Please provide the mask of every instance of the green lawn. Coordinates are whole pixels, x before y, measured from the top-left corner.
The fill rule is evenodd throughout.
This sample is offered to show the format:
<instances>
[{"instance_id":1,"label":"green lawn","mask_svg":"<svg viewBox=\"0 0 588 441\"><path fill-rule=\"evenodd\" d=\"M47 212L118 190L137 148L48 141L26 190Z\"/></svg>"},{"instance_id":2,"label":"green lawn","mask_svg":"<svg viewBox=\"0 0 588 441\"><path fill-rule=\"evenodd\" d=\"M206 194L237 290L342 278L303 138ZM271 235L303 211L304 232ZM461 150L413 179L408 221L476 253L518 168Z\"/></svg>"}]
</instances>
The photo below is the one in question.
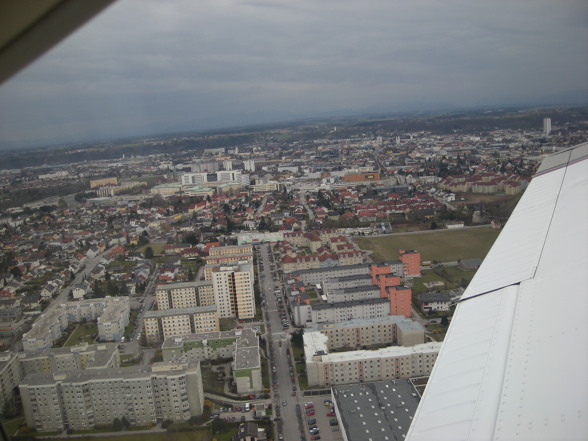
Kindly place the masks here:
<instances>
[{"instance_id":1,"label":"green lawn","mask_svg":"<svg viewBox=\"0 0 588 441\"><path fill-rule=\"evenodd\" d=\"M475 271L464 271L456 267L446 267L433 270L426 270L422 271L422 277L413 279L412 291L417 294L434 291L440 291L454 289L460 286L467 286L475 274ZM430 286L426 286L425 283L433 283L436 282L440 282L444 285Z\"/></svg>"},{"instance_id":2,"label":"green lawn","mask_svg":"<svg viewBox=\"0 0 588 441\"><path fill-rule=\"evenodd\" d=\"M146 248L149 247L153 250L154 256L161 255L164 249L165 249L166 243L164 242L155 242L151 243L151 242L139 248L135 251L137 251L144 254Z\"/></svg>"},{"instance_id":3,"label":"green lawn","mask_svg":"<svg viewBox=\"0 0 588 441\"><path fill-rule=\"evenodd\" d=\"M212 372L210 369L206 368L207 369L202 369L202 380L205 393L206 392L217 394L224 395L224 382L217 382L217 374Z\"/></svg>"},{"instance_id":4,"label":"green lawn","mask_svg":"<svg viewBox=\"0 0 588 441\"><path fill-rule=\"evenodd\" d=\"M84 325L78 325L74 331L70 336L64 345L65 347L70 346L74 346L84 342L90 344L94 343L94 336L98 332L96 324L88 324Z\"/></svg>"},{"instance_id":5,"label":"green lawn","mask_svg":"<svg viewBox=\"0 0 588 441\"><path fill-rule=\"evenodd\" d=\"M89 440L103 440L107 439L110 441L188 441L210 441L213 439L210 433L209 427L204 429L200 429L188 432L158 433L137 433L117 436L117 435L107 437L109 438L99 437L91 437L87 435L82 439ZM69 441L71 438L53 439L57 441Z\"/></svg>"},{"instance_id":6,"label":"green lawn","mask_svg":"<svg viewBox=\"0 0 588 441\"><path fill-rule=\"evenodd\" d=\"M501 231L488 228L480 228L457 230L443 230L418 234L396 234L378 237L359 237L353 239L362 250L370 250L374 252L369 256L376 262L399 259L398 250L403 249L418 250L421 255L421 261L431 261L444 262L470 258L484 258Z\"/></svg>"},{"instance_id":7,"label":"green lawn","mask_svg":"<svg viewBox=\"0 0 588 441\"><path fill-rule=\"evenodd\" d=\"M2 423L8 435L12 436L19 428L21 425L25 424L25 420L24 417L19 417L14 419L6 420L2 419Z\"/></svg>"}]
</instances>

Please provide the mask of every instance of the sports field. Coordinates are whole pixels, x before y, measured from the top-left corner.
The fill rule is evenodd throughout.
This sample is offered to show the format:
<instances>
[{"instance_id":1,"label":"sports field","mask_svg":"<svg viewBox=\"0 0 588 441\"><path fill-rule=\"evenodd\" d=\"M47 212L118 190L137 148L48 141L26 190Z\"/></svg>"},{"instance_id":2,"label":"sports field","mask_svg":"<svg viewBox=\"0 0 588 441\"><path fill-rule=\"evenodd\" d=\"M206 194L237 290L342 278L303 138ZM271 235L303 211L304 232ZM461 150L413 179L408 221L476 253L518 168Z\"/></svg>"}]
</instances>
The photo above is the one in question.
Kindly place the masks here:
<instances>
[{"instance_id":1,"label":"sports field","mask_svg":"<svg viewBox=\"0 0 588 441\"><path fill-rule=\"evenodd\" d=\"M418 250L421 255L421 262L426 261L447 262L471 258L484 258L500 232L489 227L480 227L478 228L467 228L459 230L440 230L410 233L402 233L383 236L365 237L359 237L353 239L362 250L371 250L370 258L375 262L399 259L398 249Z\"/></svg>"}]
</instances>

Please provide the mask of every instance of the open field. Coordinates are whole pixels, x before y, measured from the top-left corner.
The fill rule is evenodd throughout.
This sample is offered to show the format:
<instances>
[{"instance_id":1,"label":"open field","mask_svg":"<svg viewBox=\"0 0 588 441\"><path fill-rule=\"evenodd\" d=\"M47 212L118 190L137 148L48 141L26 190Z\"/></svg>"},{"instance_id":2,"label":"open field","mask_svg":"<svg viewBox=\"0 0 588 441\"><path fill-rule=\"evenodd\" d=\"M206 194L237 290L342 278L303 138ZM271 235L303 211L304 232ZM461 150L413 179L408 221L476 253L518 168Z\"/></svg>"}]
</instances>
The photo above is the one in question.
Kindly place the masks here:
<instances>
[{"instance_id":1,"label":"open field","mask_svg":"<svg viewBox=\"0 0 588 441\"><path fill-rule=\"evenodd\" d=\"M410 249L419 251L421 255L421 261L447 262L470 258L484 258L500 232L489 227L481 227L479 228L467 228L459 230L439 230L415 233L401 234L394 234L385 236L359 237L353 239L361 249L373 251L370 257L375 262L399 259L398 249Z\"/></svg>"},{"instance_id":2,"label":"open field","mask_svg":"<svg viewBox=\"0 0 588 441\"><path fill-rule=\"evenodd\" d=\"M413 293L423 293L437 290L441 291L454 289L460 286L465 287L469 284L475 273L475 271L464 271L456 267L447 267L431 270L422 270L422 277L414 279L412 289ZM429 286L425 284L434 284Z\"/></svg>"},{"instance_id":3,"label":"open field","mask_svg":"<svg viewBox=\"0 0 588 441\"><path fill-rule=\"evenodd\" d=\"M164 242L151 242L147 244L138 248L139 249L135 250L141 253L144 253L146 248L150 246L153 251L154 255L161 255L164 249L165 249L166 243Z\"/></svg>"},{"instance_id":4,"label":"open field","mask_svg":"<svg viewBox=\"0 0 588 441\"><path fill-rule=\"evenodd\" d=\"M86 324L84 325L78 325L74 331L64 345L65 346L74 346L84 342L91 344L95 342L94 335L98 333L97 325L93 324Z\"/></svg>"},{"instance_id":5,"label":"open field","mask_svg":"<svg viewBox=\"0 0 588 441\"><path fill-rule=\"evenodd\" d=\"M106 438L97 436L86 435L83 439L88 440L103 440L107 439L110 441L159 441L163 440L168 441L192 441L197 440L208 441L213 440L209 429L195 430L194 431L184 432L176 432L172 433L168 432L160 433L149 433L148 431L137 433L122 435L113 435ZM63 440L69 440L72 438L63 438ZM55 441L59 441L61 439L54 439ZM219 436L215 437L220 440ZM229 434L232 435L233 431Z\"/></svg>"}]
</instances>

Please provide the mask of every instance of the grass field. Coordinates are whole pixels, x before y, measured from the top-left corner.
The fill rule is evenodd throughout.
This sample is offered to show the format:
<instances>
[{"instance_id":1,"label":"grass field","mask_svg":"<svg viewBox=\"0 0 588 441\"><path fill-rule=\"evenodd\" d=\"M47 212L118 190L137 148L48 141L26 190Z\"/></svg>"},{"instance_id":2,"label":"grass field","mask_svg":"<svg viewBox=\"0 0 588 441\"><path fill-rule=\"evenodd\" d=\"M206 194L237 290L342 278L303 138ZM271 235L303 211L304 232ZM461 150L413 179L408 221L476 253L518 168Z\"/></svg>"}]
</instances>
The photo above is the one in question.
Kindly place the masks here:
<instances>
[{"instance_id":1,"label":"grass field","mask_svg":"<svg viewBox=\"0 0 588 441\"><path fill-rule=\"evenodd\" d=\"M78 325L74 331L64 345L65 346L74 346L81 343L86 342L90 344L94 343L94 339L93 337L97 332L97 325L93 324L88 324L86 325Z\"/></svg>"},{"instance_id":2,"label":"grass field","mask_svg":"<svg viewBox=\"0 0 588 441\"><path fill-rule=\"evenodd\" d=\"M150 246L153 251L155 257L156 256L161 255L161 254L165 248L166 244L165 242L155 242L151 243L151 242L137 249L137 251L141 253L144 253L146 248Z\"/></svg>"},{"instance_id":3,"label":"grass field","mask_svg":"<svg viewBox=\"0 0 588 441\"><path fill-rule=\"evenodd\" d=\"M110 441L159 441L163 440L168 441L211 441L212 437L210 433L210 429L201 429L188 432L162 433L136 433L117 436L117 435L107 437L109 438L101 437L97 437L86 436L82 439L89 440L104 440L108 439ZM63 438L63 441L70 440L72 438ZM55 439L53 440L60 441L60 439ZM220 440L219 436L215 437ZM232 435L233 431L229 434Z\"/></svg>"},{"instance_id":4,"label":"grass field","mask_svg":"<svg viewBox=\"0 0 588 441\"><path fill-rule=\"evenodd\" d=\"M446 268L431 270L422 270L422 277L414 279L412 289L413 293L423 293L437 290L441 291L454 289L460 286L466 286L470 282L476 271L464 271L456 267L446 267ZM430 283L439 282L443 284L432 287L427 287L424 283Z\"/></svg>"},{"instance_id":5,"label":"grass field","mask_svg":"<svg viewBox=\"0 0 588 441\"><path fill-rule=\"evenodd\" d=\"M447 262L470 258L484 258L500 232L489 227L469 228L459 230L442 230L418 233L401 234L373 237L361 237L353 239L362 250L372 250L371 259L375 262L399 259L398 249L410 249L419 251L421 255L421 261Z\"/></svg>"}]
</instances>

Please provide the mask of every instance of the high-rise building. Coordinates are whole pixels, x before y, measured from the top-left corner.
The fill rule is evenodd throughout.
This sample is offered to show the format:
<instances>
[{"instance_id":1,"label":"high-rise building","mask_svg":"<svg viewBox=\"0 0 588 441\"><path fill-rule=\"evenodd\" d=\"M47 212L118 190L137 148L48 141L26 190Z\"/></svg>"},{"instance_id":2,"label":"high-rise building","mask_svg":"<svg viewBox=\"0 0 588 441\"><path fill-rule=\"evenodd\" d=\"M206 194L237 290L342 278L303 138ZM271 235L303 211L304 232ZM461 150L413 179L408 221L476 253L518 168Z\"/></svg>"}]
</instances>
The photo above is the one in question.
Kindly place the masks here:
<instances>
[{"instance_id":1,"label":"high-rise building","mask_svg":"<svg viewBox=\"0 0 588 441\"><path fill-rule=\"evenodd\" d=\"M410 250L399 250L400 259L402 263L404 277L416 277L420 276L420 254L418 251Z\"/></svg>"},{"instance_id":2,"label":"high-rise building","mask_svg":"<svg viewBox=\"0 0 588 441\"><path fill-rule=\"evenodd\" d=\"M551 118L546 117L546 118L543 119L543 134L547 136L548 135L550 134L551 130Z\"/></svg>"},{"instance_id":3,"label":"high-rise building","mask_svg":"<svg viewBox=\"0 0 588 441\"><path fill-rule=\"evenodd\" d=\"M199 416L203 413L204 395L199 362L187 363L157 363L148 368L135 366L126 368L102 369L79 371L64 371L52 373L40 373L28 375L19 385L26 422L28 427L41 431L60 431L67 427L74 430L85 430L100 426L111 425L115 418L124 418L132 425L145 425L168 419L177 422L185 422L193 416Z\"/></svg>"},{"instance_id":4,"label":"high-rise building","mask_svg":"<svg viewBox=\"0 0 588 441\"><path fill-rule=\"evenodd\" d=\"M255 307L253 283L254 281L254 273L252 263L237 263L239 264L228 266L213 266L208 273L213 283L215 302L218 309L219 318L234 317L241 319L249 319L255 317Z\"/></svg>"},{"instance_id":5,"label":"high-rise building","mask_svg":"<svg viewBox=\"0 0 588 441\"><path fill-rule=\"evenodd\" d=\"M173 308L189 308L214 305L214 297L212 285L210 281L194 281L192 282L187 282L158 285L156 288L155 293L158 310L165 310Z\"/></svg>"},{"instance_id":6,"label":"high-rise building","mask_svg":"<svg viewBox=\"0 0 588 441\"><path fill-rule=\"evenodd\" d=\"M255 160L251 159L247 160L244 160L243 162L244 170L254 172L255 170Z\"/></svg>"}]
</instances>

